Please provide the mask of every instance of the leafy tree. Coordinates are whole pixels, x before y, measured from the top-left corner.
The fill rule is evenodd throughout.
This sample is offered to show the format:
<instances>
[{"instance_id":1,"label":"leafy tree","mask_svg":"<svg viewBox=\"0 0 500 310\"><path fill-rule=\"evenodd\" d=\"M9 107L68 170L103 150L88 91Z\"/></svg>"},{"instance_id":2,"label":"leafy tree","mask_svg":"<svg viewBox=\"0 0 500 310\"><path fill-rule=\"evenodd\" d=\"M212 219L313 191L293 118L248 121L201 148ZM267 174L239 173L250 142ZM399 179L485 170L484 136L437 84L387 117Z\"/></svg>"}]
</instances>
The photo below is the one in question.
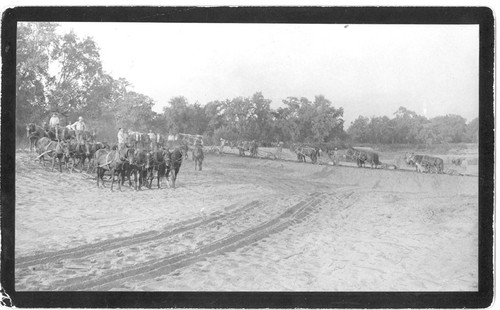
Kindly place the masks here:
<instances>
[{"instance_id":1,"label":"leafy tree","mask_svg":"<svg viewBox=\"0 0 500 310\"><path fill-rule=\"evenodd\" d=\"M215 131L225 125L224 116L224 109L225 103L220 101L213 101L206 104L203 108L207 123L206 130L206 134L210 135L210 136L214 135Z\"/></svg>"},{"instance_id":2,"label":"leafy tree","mask_svg":"<svg viewBox=\"0 0 500 310\"><path fill-rule=\"evenodd\" d=\"M463 117L456 115L447 115L445 116L440 116L430 119L430 124L429 128L435 140L434 143L453 143L464 142L466 139L466 121Z\"/></svg>"},{"instance_id":3,"label":"leafy tree","mask_svg":"<svg viewBox=\"0 0 500 310\"><path fill-rule=\"evenodd\" d=\"M50 64L53 57L53 52L57 47L59 38L56 33L57 24L51 23L31 23L19 22L17 30L16 71L16 106L17 110L16 117L16 121L20 124L28 122L38 122L47 115L46 106L46 94L47 82L50 78L49 69Z\"/></svg>"},{"instance_id":4,"label":"leafy tree","mask_svg":"<svg viewBox=\"0 0 500 310\"><path fill-rule=\"evenodd\" d=\"M466 134L465 132L467 142L471 142L478 143L479 139L479 118L477 117L475 118L467 124L466 129Z\"/></svg>"},{"instance_id":5,"label":"leafy tree","mask_svg":"<svg viewBox=\"0 0 500 310\"><path fill-rule=\"evenodd\" d=\"M89 37L82 40L73 32L71 32L62 36L61 42L54 49L52 54L55 61L52 65L54 69L55 74L49 78L47 96L50 109L56 111L63 113L69 113L87 107L88 94L93 86L99 83L99 78L103 73L98 48L94 41Z\"/></svg>"},{"instance_id":6,"label":"leafy tree","mask_svg":"<svg viewBox=\"0 0 500 310\"><path fill-rule=\"evenodd\" d=\"M367 143L369 138L369 118L360 115L357 119L353 121L347 131L347 133L350 137L353 142L362 143Z\"/></svg>"},{"instance_id":7,"label":"leafy tree","mask_svg":"<svg viewBox=\"0 0 500 310\"><path fill-rule=\"evenodd\" d=\"M414 111L411 111L404 107L400 107L395 113L395 117L392 122L391 126L392 125L394 129L393 132L394 137L393 137L392 141L398 143L417 143L417 136L423 125L426 121L425 117L417 115Z\"/></svg>"},{"instance_id":8,"label":"leafy tree","mask_svg":"<svg viewBox=\"0 0 500 310\"><path fill-rule=\"evenodd\" d=\"M315 100L312 106L312 135L311 139L315 142L328 142L339 138L343 132L343 124L344 122L342 118L343 114L343 108L339 108L337 109L332 106L330 101L323 96L315 96Z\"/></svg>"}]
</instances>

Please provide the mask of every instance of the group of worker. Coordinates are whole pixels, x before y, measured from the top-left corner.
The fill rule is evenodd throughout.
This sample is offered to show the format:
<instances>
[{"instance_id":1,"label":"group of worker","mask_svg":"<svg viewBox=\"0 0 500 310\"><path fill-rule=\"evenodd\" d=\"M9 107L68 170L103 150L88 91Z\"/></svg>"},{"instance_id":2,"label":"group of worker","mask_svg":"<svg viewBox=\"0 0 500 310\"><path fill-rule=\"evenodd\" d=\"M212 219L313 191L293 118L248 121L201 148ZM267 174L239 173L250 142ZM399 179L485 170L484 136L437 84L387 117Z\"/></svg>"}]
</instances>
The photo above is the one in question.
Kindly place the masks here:
<instances>
[{"instance_id":1,"label":"group of worker","mask_svg":"<svg viewBox=\"0 0 500 310\"><path fill-rule=\"evenodd\" d=\"M129 135L132 135L137 133L129 129L127 133L124 128L119 128L117 136L118 148L120 150L124 148L127 142ZM156 149L156 148L160 142L159 135L155 134L152 130L149 130L148 135L150 143L150 147L152 150ZM201 136L199 136L195 139L194 144L196 146L198 145L203 146L203 142Z\"/></svg>"},{"instance_id":2,"label":"group of worker","mask_svg":"<svg viewBox=\"0 0 500 310\"><path fill-rule=\"evenodd\" d=\"M74 131L77 142L81 143L83 139L83 132L87 130L87 125L86 125L82 116L80 116L77 121L72 124L69 120L68 123L65 127L70 130ZM120 149L124 148L127 141L129 135L135 133L129 129L126 133L123 127L119 129L117 136L118 144L118 148ZM56 137L59 141L59 132L61 127L60 123L60 119L58 115L54 112L51 117L48 125L50 129L54 130ZM148 135L149 139L151 143L151 148L154 149L157 144L157 135L151 130L149 130ZM199 135L194 142L194 145L199 145L203 146L203 141ZM49 130L46 123L43 123L44 130Z\"/></svg>"},{"instance_id":3,"label":"group of worker","mask_svg":"<svg viewBox=\"0 0 500 310\"><path fill-rule=\"evenodd\" d=\"M80 116L76 122L72 124L69 120L68 123L65 127L70 130L74 130L75 132L75 136L78 143L81 143L83 139L83 132L87 130L87 127L84 121L83 117ZM57 114L57 113L54 112L51 117L49 121L49 127L55 131L56 139L60 140L59 139L60 119ZM45 124L44 122L43 126L46 131L47 129L46 122Z\"/></svg>"}]
</instances>

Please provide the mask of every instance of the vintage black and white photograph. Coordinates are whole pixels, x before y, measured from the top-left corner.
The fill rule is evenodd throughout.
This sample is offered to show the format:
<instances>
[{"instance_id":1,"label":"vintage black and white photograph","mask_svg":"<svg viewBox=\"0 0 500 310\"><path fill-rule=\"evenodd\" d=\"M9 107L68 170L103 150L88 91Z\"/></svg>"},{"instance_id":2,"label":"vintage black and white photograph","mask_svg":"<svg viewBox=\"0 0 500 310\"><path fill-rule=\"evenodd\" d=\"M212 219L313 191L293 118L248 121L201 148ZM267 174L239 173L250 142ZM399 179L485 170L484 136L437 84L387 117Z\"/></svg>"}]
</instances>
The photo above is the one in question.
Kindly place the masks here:
<instances>
[{"instance_id":1,"label":"vintage black and white photograph","mask_svg":"<svg viewBox=\"0 0 500 310\"><path fill-rule=\"evenodd\" d=\"M480 29L478 24L253 23L191 23L18 21L16 26L15 137L15 291L228 292L478 292L479 281L479 107Z\"/></svg>"}]
</instances>

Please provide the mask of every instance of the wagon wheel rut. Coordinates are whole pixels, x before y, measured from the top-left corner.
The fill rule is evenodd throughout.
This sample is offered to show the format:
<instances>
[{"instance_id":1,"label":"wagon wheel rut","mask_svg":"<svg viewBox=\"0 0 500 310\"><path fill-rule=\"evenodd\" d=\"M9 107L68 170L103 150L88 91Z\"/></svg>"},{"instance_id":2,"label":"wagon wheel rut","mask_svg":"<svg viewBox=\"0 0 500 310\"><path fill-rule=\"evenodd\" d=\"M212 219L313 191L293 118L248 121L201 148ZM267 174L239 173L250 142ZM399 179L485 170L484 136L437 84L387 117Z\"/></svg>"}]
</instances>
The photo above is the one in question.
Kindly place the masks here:
<instances>
[{"instance_id":1,"label":"wagon wheel rut","mask_svg":"<svg viewBox=\"0 0 500 310\"><path fill-rule=\"evenodd\" d=\"M278 208L274 213L263 212L263 208L272 208L272 202L253 201L243 206L232 206L230 211L224 213L220 211L205 217L200 217L184 221L168 227L163 231L148 232L127 238L120 238L67 250L19 258L16 264L16 277L25 278L31 277L29 282L31 287L21 287L16 289L65 290L107 290L120 287L121 283L150 278L161 274L165 274L213 256L236 250L278 233L293 225L299 224L306 220L323 205L334 203L344 208L350 201L357 198L350 189L334 193L315 193L294 197L294 203L283 209Z\"/></svg>"}]
</instances>

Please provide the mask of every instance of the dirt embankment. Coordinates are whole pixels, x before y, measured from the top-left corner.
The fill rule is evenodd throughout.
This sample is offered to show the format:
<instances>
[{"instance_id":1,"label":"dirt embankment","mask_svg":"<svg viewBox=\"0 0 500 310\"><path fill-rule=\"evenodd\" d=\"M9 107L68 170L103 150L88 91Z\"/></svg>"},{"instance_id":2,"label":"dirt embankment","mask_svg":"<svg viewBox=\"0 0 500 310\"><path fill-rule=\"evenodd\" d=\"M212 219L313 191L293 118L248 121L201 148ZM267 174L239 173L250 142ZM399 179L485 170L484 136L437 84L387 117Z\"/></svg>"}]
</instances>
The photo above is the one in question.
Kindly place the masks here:
<instances>
[{"instance_id":1,"label":"dirt embankment","mask_svg":"<svg viewBox=\"0 0 500 310\"><path fill-rule=\"evenodd\" d=\"M357 291L398 290L403 291L436 290L477 290L477 220L478 199L477 178L398 171L336 167L236 157L207 155L203 170L195 172L193 162L189 160L183 164L176 189L155 189L136 192L126 187L120 192L98 189L92 177L76 173L52 173L30 162L27 153L18 153L16 159L16 290L234 290Z\"/></svg>"}]
</instances>

